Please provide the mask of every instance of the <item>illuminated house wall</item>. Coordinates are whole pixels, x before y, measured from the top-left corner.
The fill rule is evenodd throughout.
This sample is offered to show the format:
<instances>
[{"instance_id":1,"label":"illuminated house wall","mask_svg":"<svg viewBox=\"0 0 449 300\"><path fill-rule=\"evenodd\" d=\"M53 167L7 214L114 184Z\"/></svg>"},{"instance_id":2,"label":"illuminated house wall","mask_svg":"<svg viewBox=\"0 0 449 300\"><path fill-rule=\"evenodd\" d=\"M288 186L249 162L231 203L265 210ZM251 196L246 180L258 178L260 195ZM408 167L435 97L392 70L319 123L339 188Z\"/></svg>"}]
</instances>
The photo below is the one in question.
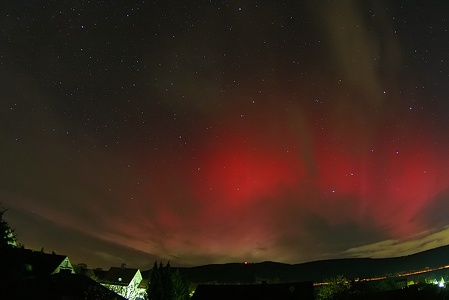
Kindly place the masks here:
<instances>
[{"instance_id":1,"label":"illuminated house wall","mask_svg":"<svg viewBox=\"0 0 449 300\"><path fill-rule=\"evenodd\" d=\"M119 268L117 267L111 267L105 277L101 284L106 287L118 294L130 300L144 299L146 292L145 288L138 287L142 280L142 276L139 269L126 268L123 266Z\"/></svg>"}]
</instances>

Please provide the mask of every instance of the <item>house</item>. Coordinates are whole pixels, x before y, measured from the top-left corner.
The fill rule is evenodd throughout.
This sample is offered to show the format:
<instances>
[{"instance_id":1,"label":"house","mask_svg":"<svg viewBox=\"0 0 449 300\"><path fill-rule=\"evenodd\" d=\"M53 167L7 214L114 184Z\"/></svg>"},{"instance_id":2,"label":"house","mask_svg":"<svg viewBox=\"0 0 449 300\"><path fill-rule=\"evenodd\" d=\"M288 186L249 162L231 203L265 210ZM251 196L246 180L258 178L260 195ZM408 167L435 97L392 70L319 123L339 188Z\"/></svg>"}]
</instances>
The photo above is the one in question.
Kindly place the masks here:
<instances>
[{"instance_id":1,"label":"house","mask_svg":"<svg viewBox=\"0 0 449 300\"><path fill-rule=\"evenodd\" d=\"M13 300L30 299L53 299L57 300L62 299L113 299L120 300L124 299L86 276L74 274L73 268L69 258L65 255L52 254L20 248L3 249L0 253L0 299L4 300L15 299Z\"/></svg>"},{"instance_id":2,"label":"house","mask_svg":"<svg viewBox=\"0 0 449 300\"><path fill-rule=\"evenodd\" d=\"M60 255L53 253L52 254L21 248L10 248L0 254L0 261L2 264L2 271L10 273L22 278L38 278L60 273L65 273L74 274L74 270L68 256L64 255Z\"/></svg>"},{"instance_id":3,"label":"house","mask_svg":"<svg viewBox=\"0 0 449 300\"><path fill-rule=\"evenodd\" d=\"M57 273L45 279L31 282L27 287L31 287L32 292L27 291L22 294L29 296L21 299L43 299L66 300L98 300L102 299L115 300L127 300L123 297L115 293L87 276L79 274L75 274Z\"/></svg>"},{"instance_id":4,"label":"house","mask_svg":"<svg viewBox=\"0 0 449 300\"><path fill-rule=\"evenodd\" d=\"M101 280L101 284L106 287L118 294L130 300L136 300L145 299L146 293L146 287L140 283L142 283L142 277L141 273L139 269L131 268L126 268L123 264L122 267L111 267Z\"/></svg>"},{"instance_id":5,"label":"house","mask_svg":"<svg viewBox=\"0 0 449 300\"><path fill-rule=\"evenodd\" d=\"M255 299L262 300L310 300L314 299L314 291L312 282L301 282L297 283L290 283L270 284L264 283L260 284L226 285L198 285L191 299L196 300L214 299L215 300L227 300L229 299L238 300L242 299L247 300Z\"/></svg>"},{"instance_id":6,"label":"house","mask_svg":"<svg viewBox=\"0 0 449 300\"><path fill-rule=\"evenodd\" d=\"M407 287L408 287L407 279L406 277L402 277L400 278L395 280L395 287L399 289L403 289Z\"/></svg>"}]
</instances>

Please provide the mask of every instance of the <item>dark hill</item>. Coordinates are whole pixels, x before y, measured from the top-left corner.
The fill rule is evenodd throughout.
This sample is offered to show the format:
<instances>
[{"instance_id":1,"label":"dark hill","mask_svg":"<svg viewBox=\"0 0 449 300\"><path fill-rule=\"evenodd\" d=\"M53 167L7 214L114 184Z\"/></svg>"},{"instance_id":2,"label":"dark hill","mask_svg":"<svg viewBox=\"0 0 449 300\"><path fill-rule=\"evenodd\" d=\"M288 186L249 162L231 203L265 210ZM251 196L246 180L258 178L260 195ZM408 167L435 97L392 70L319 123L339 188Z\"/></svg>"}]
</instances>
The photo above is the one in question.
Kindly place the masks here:
<instances>
[{"instance_id":1,"label":"dark hill","mask_svg":"<svg viewBox=\"0 0 449 300\"><path fill-rule=\"evenodd\" d=\"M366 278L398 274L410 271L441 267L445 265L449 265L449 245L425 251L411 255L393 258L376 259L368 258L355 258L337 259L316 261L298 264L287 264L272 262L251 263L249 264L238 263L218 264L186 268L179 268L189 281L197 283L253 283L263 281L276 282L312 281L319 282L338 275L343 275L349 278Z\"/></svg>"}]
</instances>

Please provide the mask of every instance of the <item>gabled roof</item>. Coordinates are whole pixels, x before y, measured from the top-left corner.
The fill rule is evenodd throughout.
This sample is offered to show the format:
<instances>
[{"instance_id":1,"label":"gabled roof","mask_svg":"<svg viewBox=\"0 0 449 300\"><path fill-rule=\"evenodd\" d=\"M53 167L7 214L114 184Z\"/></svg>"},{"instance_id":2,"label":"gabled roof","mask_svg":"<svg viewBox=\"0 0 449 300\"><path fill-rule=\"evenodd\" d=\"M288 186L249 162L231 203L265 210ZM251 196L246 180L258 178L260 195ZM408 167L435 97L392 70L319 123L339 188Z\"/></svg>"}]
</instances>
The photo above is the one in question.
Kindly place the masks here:
<instances>
[{"instance_id":1,"label":"gabled roof","mask_svg":"<svg viewBox=\"0 0 449 300\"><path fill-rule=\"evenodd\" d=\"M59 273L54 275L37 278L28 278L24 280L15 281L8 278L2 282L4 288L9 285L17 288L6 288L0 289L0 299L4 300L9 299L19 300L32 299L46 299L97 300L103 299L114 300L127 300L124 297L117 294L88 277L84 275L74 274Z\"/></svg>"},{"instance_id":2,"label":"gabled roof","mask_svg":"<svg viewBox=\"0 0 449 300\"><path fill-rule=\"evenodd\" d=\"M237 285L198 285L194 294L191 299L194 300L210 299L219 300L231 299L236 300L242 299L247 300L253 299L264 300L276 300L280 299L284 300L295 299L314 299L313 288L313 282L301 282L299 283L265 284Z\"/></svg>"},{"instance_id":3,"label":"gabled roof","mask_svg":"<svg viewBox=\"0 0 449 300\"><path fill-rule=\"evenodd\" d=\"M104 278L103 283L110 284L118 285L122 285L126 286L129 285L132 280L135 276L137 272L141 272L137 269L133 268L115 267L111 267L107 273L106 273Z\"/></svg>"},{"instance_id":4,"label":"gabled roof","mask_svg":"<svg viewBox=\"0 0 449 300\"><path fill-rule=\"evenodd\" d=\"M26 277L50 276L68 257L64 255L50 254L21 248L12 248L1 252L0 255L2 263L5 268L22 274Z\"/></svg>"}]
</instances>

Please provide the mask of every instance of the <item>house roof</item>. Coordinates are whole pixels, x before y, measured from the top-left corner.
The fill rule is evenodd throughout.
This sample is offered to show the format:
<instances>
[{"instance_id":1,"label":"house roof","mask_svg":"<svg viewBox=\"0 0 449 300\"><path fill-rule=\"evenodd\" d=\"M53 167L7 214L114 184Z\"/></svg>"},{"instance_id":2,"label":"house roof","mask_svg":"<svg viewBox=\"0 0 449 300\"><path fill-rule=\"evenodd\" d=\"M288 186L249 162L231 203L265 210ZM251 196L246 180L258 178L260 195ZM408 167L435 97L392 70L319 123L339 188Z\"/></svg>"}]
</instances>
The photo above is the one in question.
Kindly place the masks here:
<instances>
[{"instance_id":1,"label":"house roof","mask_svg":"<svg viewBox=\"0 0 449 300\"><path fill-rule=\"evenodd\" d=\"M12 299L16 300L27 299L46 299L97 300L103 299L114 300L125 300L127 299L117 294L86 276L85 275L75 274L58 273L50 276L35 278L30 278L17 281L7 278L6 284L17 288L8 288L0 289L0 299Z\"/></svg>"},{"instance_id":2,"label":"house roof","mask_svg":"<svg viewBox=\"0 0 449 300\"><path fill-rule=\"evenodd\" d=\"M141 272L137 269L133 268L115 267L111 267L107 273L105 275L103 282L108 284L121 285L125 285L125 286L129 285L132 280L136 274L137 272Z\"/></svg>"},{"instance_id":3,"label":"house roof","mask_svg":"<svg viewBox=\"0 0 449 300\"><path fill-rule=\"evenodd\" d=\"M266 300L276 300L281 299L285 300L294 299L314 299L313 290L313 282L301 282L299 283L265 284L237 285L198 285L194 294L191 300L201 300L205 299L224 300L230 299L237 300L242 299L249 300L253 299Z\"/></svg>"},{"instance_id":4,"label":"house roof","mask_svg":"<svg viewBox=\"0 0 449 300\"><path fill-rule=\"evenodd\" d=\"M61 295L66 296L66 298L60 298L63 299L96 299L125 300L125 298L105 287L88 277L83 275L71 274L56 274L51 276L52 282L51 282L53 290ZM69 298L70 295L73 298Z\"/></svg>"},{"instance_id":5,"label":"house roof","mask_svg":"<svg viewBox=\"0 0 449 300\"><path fill-rule=\"evenodd\" d=\"M64 255L50 254L39 251L35 251L21 248L12 248L0 253L0 259L4 268L12 271L19 272L26 277L35 277L51 275L64 261L68 257Z\"/></svg>"}]
</instances>

